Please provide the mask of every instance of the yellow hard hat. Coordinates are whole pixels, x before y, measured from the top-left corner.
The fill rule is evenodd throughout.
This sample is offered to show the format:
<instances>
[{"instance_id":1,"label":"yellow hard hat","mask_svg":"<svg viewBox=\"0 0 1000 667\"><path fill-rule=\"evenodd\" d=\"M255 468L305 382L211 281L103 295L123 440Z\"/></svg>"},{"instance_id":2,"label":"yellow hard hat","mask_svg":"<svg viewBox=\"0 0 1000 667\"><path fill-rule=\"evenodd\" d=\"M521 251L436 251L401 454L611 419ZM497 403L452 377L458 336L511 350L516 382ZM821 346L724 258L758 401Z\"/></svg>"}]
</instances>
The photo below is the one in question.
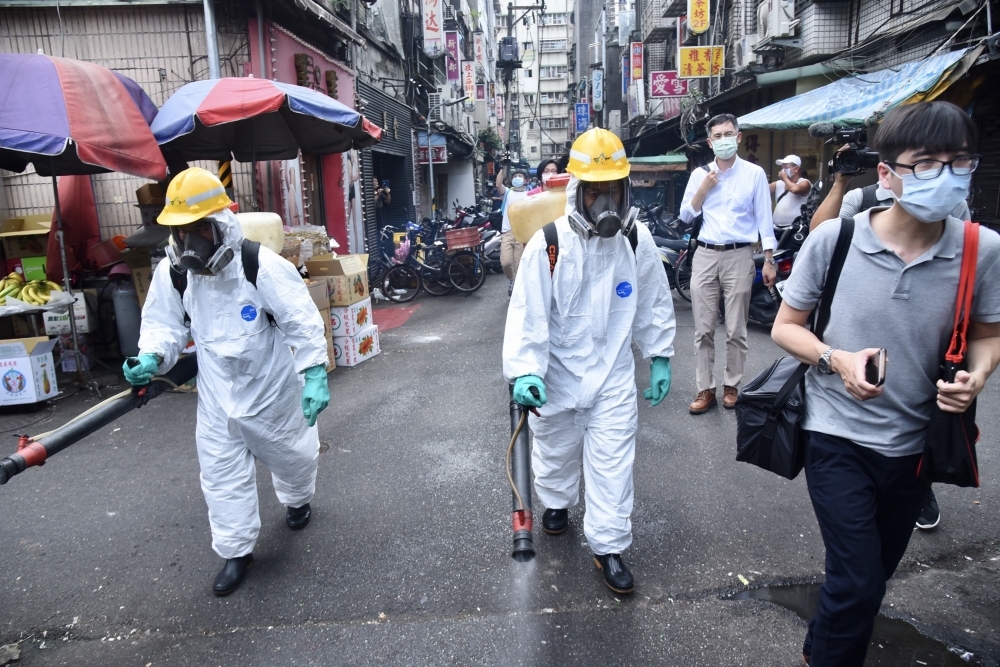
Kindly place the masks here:
<instances>
[{"instance_id":1,"label":"yellow hard hat","mask_svg":"<svg viewBox=\"0 0 1000 667\"><path fill-rule=\"evenodd\" d=\"M220 179L214 174L202 168L193 167L180 172L169 183L165 197L166 203L157 220L159 224L170 226L180 226L189 224L228 207L232 204Z\"/></svg>"},{"instance_id":2,"label":"yellow hard hat","mask_svg":"<svg viewBox=\"0 0 1000 667\"><path fill-rule=\"evenodd\" d=\"M593 128L580 135L574 142L570 151L570 157L566 170L575 177L583 181L595 182L617 180L629 177L630 167L622 141L613 133L603 128Z\"/></svg>"}]
</instances>

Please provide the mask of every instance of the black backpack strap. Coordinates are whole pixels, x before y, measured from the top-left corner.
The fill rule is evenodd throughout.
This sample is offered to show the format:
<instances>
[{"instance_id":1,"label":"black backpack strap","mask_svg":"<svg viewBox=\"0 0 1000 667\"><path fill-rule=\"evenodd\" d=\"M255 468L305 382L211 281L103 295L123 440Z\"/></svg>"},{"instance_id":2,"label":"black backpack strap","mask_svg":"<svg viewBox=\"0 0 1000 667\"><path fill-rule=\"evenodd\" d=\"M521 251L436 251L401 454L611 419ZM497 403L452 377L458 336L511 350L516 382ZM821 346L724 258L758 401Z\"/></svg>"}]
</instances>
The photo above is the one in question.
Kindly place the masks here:
<instances>
[{"instance_id":1,"label":"black backpack strap","mask_svg":"<svg viewBox=\"0 0 1000 667\"><path fill-rule=\"evenodd\" d=\"M183 308L183 297L188 284L186 271L180 271L171 266L169 270L171 281L176 291L179 293ZM190 326L190 318L185 309L184 316L184 320L185 326Z\"/></svg>"},{"instance_id":2,"label":"black backpack strap","mask_svg":"<svg viewBox=\"0 0 1000 667\"><path fill-rule=\"evenodd\" d=\"M543 232L546 245L546 252L549 260L550 276L554 275L554 271L558 257L559 246L557 230L554 222L546 224L543 228Z\"/></svg>"},{"instance_id":3,"label":"black backpack strap","mask_svg":"<svg viewBox=\"0 0 1000 667\"><path fill-rule=\"evenodd\" d=\"M829 321L831 306L845 261L852 242L855 224L854 218L841 218L841 226L837 241L822 291L820 304L815 317L813 331L817 337L821 338Z\"/></svg>"},{"instance_id":4,"label":"black backpack strap","mask_svg":"<svg viewBox=\"0 0 1000 667\"><path fill-rule=\"evenodd\" d=\"M638 240L637 224L634 222L631 228L627 235L633 254L635 255L637 250Z\"/></svg>"},{"instance_id":5,"label":"black backpack strap","mask_svg":"<svg viewBox=\"0 0 1000 667\"><path fill-rule=\"evenodd\" d=\"M860 212L868 210L878 205L879 203L876 192L878 187L878 183L866 186L862 188L862 199L859 211Z\"/></svg>"},{"instance_id":6,"label":"black backpack strap","mask_svg":"<svg viewBox=\"0 0 1000 667\"><path fill-rule=\"evenodd\" d=\"M259 270L259 257L260 243L244 238L241 245L241 257L243 266L244 274L248 282L256 289ZM271 326L277 326L273 316L270 312L264 311Z\"/></svg>"},{"instance_id":7,"label":"black backpack strap","mask_svg":"<svg viewBox=\"0 0 1000 667\"><path fill-rule=\"evenodd\" d=\"M700 234L703 224L704 218L702 213L697 216L694 220L690 236L689 247L689 251L693 253L694 249L697 247L696 242ZM711 173L711 169L709 165L703 165L701 168L707 173Z\"/></svg>"}]
</instances>

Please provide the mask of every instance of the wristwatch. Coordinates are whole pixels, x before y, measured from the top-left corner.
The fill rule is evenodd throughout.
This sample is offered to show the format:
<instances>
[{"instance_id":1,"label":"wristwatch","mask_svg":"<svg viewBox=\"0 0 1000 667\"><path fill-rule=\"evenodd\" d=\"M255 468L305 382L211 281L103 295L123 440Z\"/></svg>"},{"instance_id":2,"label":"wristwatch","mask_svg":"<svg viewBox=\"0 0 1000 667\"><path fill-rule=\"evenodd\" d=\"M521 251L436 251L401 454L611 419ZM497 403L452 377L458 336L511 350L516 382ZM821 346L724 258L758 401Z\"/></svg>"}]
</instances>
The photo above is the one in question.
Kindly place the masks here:
<instances>
[{"instance_id":1,"label":"wristwatch","mask_svg":"<svg viewBox=\"0 0 1000 667\"><path fill-rule=\"evenodd\" d=\"M776 266L776 261L772 258L765 258L764 263L774 266Z\"/></svg>"},{"instance_id":2,"label":"wristwatch","mask_svg":"<svg viewBox=\"0 0 1000 667\"><path fill-rule=\"evenodd\" d=\"M831 375L835 373L831 367L832 354L836 351L834 347L828 347L822 354L819 359L817 364L819 372L824 374Z\"/></svg>"}]
</instances>

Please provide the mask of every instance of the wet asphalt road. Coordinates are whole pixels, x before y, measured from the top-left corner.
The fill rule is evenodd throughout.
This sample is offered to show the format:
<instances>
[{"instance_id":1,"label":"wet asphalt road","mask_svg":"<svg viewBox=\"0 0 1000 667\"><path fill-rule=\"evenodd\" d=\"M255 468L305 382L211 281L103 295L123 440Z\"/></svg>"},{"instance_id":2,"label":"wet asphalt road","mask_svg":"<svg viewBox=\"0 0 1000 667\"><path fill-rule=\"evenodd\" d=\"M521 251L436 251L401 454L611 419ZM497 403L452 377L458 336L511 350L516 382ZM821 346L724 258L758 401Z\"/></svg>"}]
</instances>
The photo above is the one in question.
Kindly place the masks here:
<instances>
[{"instance_id":1,"label":"wet asphalt road","mask_svg":"<svg viewBox=\"0 0 1000 667\"><path fill-rule=\"evenodd\" d=\"M686 412L695 391L692 318L688 305L678 300L678 337L671 394L657 409L641 402L635 477L634 544L625 554L638 582L635 595L622 599L605 589L582 536L582 507L571 511L571 530L555 538L536 530L537 559L527 566L510 560L510 495L503 468L510 423L499 355L507 301L505 280L493 276L478 294L416 300L421 306L404 326L382 335L382 355L353 369L337 369L331 376L332 403L318 423L324 444L311 525L297 534L286 529L266 471L258 471L263 528L247 583L229 598L214 598L209 587L222 562L212 551L194 447L195 395L165 395L0 488L0 644L20 642L22 665L797 665L805 624L791 611L756 601L727 601L724 596L752 586L821 581L823 549L802 476L792 483L734 461L735 415L720 409L695 418ZM913 622L925 634L973 653L982 664L1000 664L1000 454L1000 389L995 379L980 399L982 489L940 488L943 523L933 534L916 534L882 611ZM35 414L0 414L0 438L13 450L12 432L47 430L94 404L81 393ZM754 375L779 355L764 329L751 328L748 376ZM874 648L869 664L894 664L892 645ZM638 362L637 384L648 387L648 365Z\"/></svg>"}]
</instances>

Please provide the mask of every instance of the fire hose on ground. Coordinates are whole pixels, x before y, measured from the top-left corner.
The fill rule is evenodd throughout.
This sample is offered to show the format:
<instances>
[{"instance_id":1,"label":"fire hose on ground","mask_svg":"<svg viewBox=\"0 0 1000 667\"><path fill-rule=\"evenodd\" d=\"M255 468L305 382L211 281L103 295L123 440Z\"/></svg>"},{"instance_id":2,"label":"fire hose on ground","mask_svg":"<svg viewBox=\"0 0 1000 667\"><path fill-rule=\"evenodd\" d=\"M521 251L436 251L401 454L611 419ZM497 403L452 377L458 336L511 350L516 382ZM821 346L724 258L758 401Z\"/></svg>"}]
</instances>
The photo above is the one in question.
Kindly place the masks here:
<instances>
[{"instance_id":1,"label":"fire hose on ground","mask_svg":"<svg viewBox=\"0 0 1000 667\"><path fill-rule=\"evenodd\" d=\"M511 425L512 433L506 456L506 471L512 492L513 504L512 522L513 538L512 558L520 563L532 560L535 555L532 536L533 522L531 501L530 449L529 434L526 428L528 409L514 400L512 395L510 402ZM538 399L538 390L533 387L529 391ZM537 416L537 410L530 408Z\"/></svg>"},{"instance_id":2,"label":"fire hose on ground","mask_svg":"<svg viewBox=\"0 0 1000 667\"><path fill-rule=\"evenodd\" d=\"M20 435L17 452L0 460L0 485L4 484L12 477L31 467L43 465L46 459L70 446L136 408L140 407L163 392L179 386L189 381L197 375L197 355L184 356L168 373L153 378L148 385L129 389L101 402L57 429L35 436Z\"/></svg>"}]
</instances>

